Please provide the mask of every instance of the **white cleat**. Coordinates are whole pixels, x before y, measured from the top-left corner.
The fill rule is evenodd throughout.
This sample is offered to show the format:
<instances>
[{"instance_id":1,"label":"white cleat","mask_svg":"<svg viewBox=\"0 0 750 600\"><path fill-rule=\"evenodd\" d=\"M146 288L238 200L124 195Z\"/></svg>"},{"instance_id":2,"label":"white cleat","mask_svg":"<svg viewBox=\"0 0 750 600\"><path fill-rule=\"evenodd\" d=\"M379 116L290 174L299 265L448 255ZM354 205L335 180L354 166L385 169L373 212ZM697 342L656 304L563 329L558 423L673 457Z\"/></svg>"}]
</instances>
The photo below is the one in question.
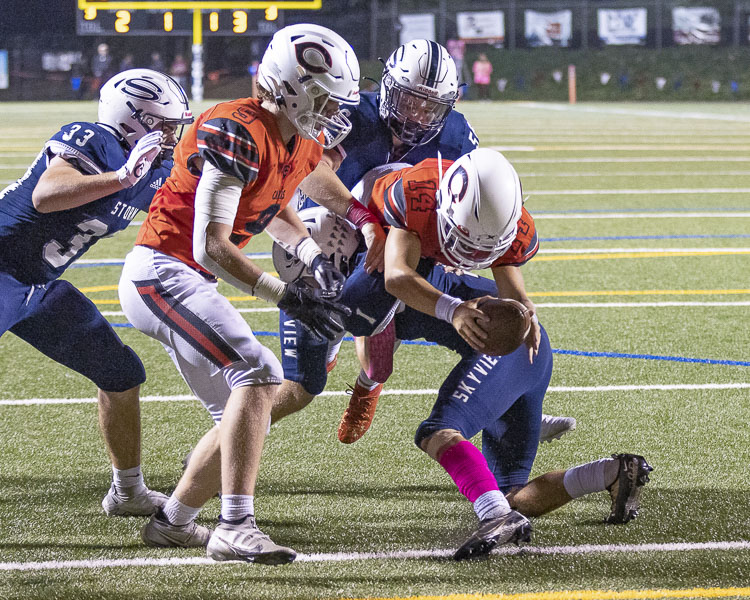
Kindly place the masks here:
<instances>
[{"instance_id":1,"label":"white cleat","mask_svg":"<svg viewBox=\"0 0 750 600\"><path fill-rule=\"evenodd\" d=\"M253 515L248 515L239 522L227 522L220 519L220 523L209 540L206 554L215 561L226 561L237 560L268 565L278 565L290 563L296 558L296 552L289 548L277 545L265 534L257 528Z\"/></svg>"},{"instance_id":2,"label":"white cleat","mask_svg":"<svg viewBox=\"0 0 750 600\"><path fill-rule=\"evenodd\" d=\"M102 501L102 507L105 513L109 516L148 516L154 514L167 503L168 497L164 494L146 488L144 492L130 499L125 499L117 493L113 483L107 494Z\"/></svg>"},{"instance_id":3,"label":"white cleat","mask_svg":"<svg viewBox=\"0 0 750 600\"><path fill-rule=\"evenodd\" d=\"M152 547L172 547L183 548L206 547L213 531L208 528L200 525L192 521L185 525L175 525L169 522L161 509L142 527L141 536L146 545Z\"/></svg>"},{"instance_id":4,"label":"white cleat","mask_svg":"<svg viewBox=\"0 0 750 600\"><path fill-rule=\"evenodd\" d=\"M541 420L541 425L539 437L539 443L550 442L556 439L560 439L564 435L575 430L577 423L575 418L571 417L559 417L543 414Z\"/></svg>"}]
</instances>

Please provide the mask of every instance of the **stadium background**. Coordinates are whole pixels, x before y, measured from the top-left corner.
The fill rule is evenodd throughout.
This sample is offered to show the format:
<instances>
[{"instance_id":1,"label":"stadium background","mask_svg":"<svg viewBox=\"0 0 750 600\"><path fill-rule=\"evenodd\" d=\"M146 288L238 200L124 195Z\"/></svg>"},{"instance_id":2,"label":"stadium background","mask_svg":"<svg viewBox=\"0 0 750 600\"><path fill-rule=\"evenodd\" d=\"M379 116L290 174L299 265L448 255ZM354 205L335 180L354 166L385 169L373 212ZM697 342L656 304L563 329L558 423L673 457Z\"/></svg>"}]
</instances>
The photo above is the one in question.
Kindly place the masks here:
<instances>
[{"instance_id":1,"label":"stadium background","mask_svg":"<svg viewBox=\"0 0 750 600\"><path fill-rule=\"evenodd\" d=\"M501 44L467 44L464 62L464 81L470 82L470 65L480 52L486 52L494 66L492 98L515 100L567 100L567 65L577 65L579 100L651 100L660 101L747 100L750 96L749 26L750 4L747 0L508 0L497 1L443 0L323 0L321 10L280 10L275 21L266 21L263 10L248 11L248 30L242 34L232 33L231 10L220 11L221 30L212 34L204 24L205 98L219 98L247 96L249 69L260 57L273 30L287 24L307 21L319 23L345 34L360 58L364 75L379 80L380 66L377 59L388 55L399 43L400 17L418 14L434 14L435 40L444 44L457 36L458 12L500 10L504 12L505 38ZM54 2L29 2L6 0L0 4L0 50L7 50L9 88L0 90L0 100L59 100L75 98L69 70L51 70L46 56L81 52L84 67L95 53L97 45L106 41L117 64L126 53L133 53L136 66L148 66L150 52L159 51L168 65L178 52L190 58L191 35L167 35L157 27L138 32L77 35L77 21L82 18L74 0ZM597 10L642 7L648 10L644 45L606 46L598 36ZM676 45L672 28L672 9L678 6L715 8L720 18L719 42L705 45ZM572 28L569 47L531 47L523 32L526 10L545 12L571 10ZM189 11L175 11L177 20L189 19ZM150 14L149 23L157 23L159 15ZM506 83L501 92L496 83L502 78ZM655 82L664 79L661 89ZM556 72L564 77L556 82Z\"/></svg>"}]
</instances>

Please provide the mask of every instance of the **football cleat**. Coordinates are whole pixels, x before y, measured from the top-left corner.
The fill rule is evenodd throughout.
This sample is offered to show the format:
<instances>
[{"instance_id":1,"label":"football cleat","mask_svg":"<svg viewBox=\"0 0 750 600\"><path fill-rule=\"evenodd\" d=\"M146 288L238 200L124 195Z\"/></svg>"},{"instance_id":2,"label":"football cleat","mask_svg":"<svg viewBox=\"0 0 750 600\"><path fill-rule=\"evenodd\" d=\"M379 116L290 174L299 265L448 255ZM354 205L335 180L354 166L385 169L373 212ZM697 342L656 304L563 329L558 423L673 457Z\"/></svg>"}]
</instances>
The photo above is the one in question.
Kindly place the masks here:
<instances>
[{"instance_id":1,"label":"football cleat","mask_svg":"<svg viewBox=\"0 0 750 600\"><path fill-rule=\"evenodd\" d=\"M643 488L649 480L649 473L654 470L646 461L643 456L631 454L613 454L612 458L619 461L619 470L615 481L607 488L612 500L610 513L605 522L612 524L625 524L637 517L640 505L640 499Z\"/></svg>"},{"instance_id":2,"label":"football cleat","mask_svg":"<svg viewBox=\"0 0 750 600\"><path fill-rule=\"evenodd\" d=\"M575 418L571 417L557 417L543 414L541 418L541 425L539 439L540 444L546 442L551 443L554 439L559 439L564 435L575 430L577 423Z\"/></svg>"},{"instance_id":3,"label":"football cleat","mask_svg":"<svg viewBox=\"0 0 750 600\"><path fill-rule=\"evenodd\" d=\"M378 384L373 390L368 390L357 383L353 389L349 404L340 422L338 430L338 439L343 443L350 444L361 438L371 426L380 394L384 384Z\"/></svg>"},{"instance_id":4,"label":"football cleat","mask_svg":"<svg viewBox=\"0 0 750 600\"><path fill-rule=\"evenodd\" d=\"M462 560L482 557L488 555L492 549L501 544L512 543L518 545L523 542L530 542L532 529L530 521L525 517L516 511L512 510L503 516L482 521L479 526L454 554L453 558L458 561Z\"/></svg>"},{"instance_id":5,"label":"football cleat","mask_svg":"<svg viewBox=\"0 0 750 600\"><path fill-rule=\"evenodd\" d=\"M158 510L166 504L168 497L162 493L145 488L144 492L129 499L124 498L117 493L113 483L111 488L102 501L102 507L107 516L147 516L155 514Z\"/></svg>"},{"instance_id":6,"label":"football cleat","mask_svg":"<svg viewBox=\"0 0 750 600\"><path fill-rule=\"evenodd\" d=\"M141 536L146 545L152 547L169 547L184 548L203 547L207 545L212 532L209 528L199 525L193 521L185 525L175 525L169 522L161 509L142 527Z\"/></svg>"},{"instance_id":7,"label":"football cleat","mask_svg":"<svg viewBox=\"0 0 750 600\"><path fill-rule=\"evenodd\" d=\"M268 565L280 565L292 562L296 557L296 552L289 548L277 545L257 527L253 515L248 515L238 522L227 522L220 518L220 523L209 540L207 548L207 555L215 561L226 561L237 560Z\"/></svg>"}]
</instances>

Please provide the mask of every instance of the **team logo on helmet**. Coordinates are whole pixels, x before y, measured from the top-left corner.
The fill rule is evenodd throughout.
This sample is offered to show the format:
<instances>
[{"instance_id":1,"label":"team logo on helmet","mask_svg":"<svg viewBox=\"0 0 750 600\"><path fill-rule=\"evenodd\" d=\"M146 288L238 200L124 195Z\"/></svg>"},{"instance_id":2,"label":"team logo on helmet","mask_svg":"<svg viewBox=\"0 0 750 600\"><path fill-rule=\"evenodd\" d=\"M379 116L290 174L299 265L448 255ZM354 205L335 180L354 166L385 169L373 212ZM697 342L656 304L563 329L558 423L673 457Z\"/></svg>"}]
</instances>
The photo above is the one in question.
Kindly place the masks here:
<instances>
[{"instance_id":1,"label":"team logo on helmet","mask_svg":"<svg viewBox=\"0 0 750 600\"><path fill-rule=\"evenodd\" d=\"M150 101L167 105L168 101L162 101L164 90L154 81L144 78L130 78L117 82L115 87L119 88L126 95L142 100Z\"/></svg>"},{"instance_id":2,"label":"team logo on helmet","mask_svg":"<svg viewBox=\"0 0 750 600\"><path fill-rule=\"evenodd\" d=\"M452 203L458 203L462 201L466 193L468 186L468 174L463 166L459 166L451 175L451 177L448 182L447 189L449 195Z\"/></svg>"},{"instance_id":3,"label":"team logo on helmet","mask_svg":"<svg viewBox=\"0 0 750 600\"><path fill-rule=\"evenodd\" d=\"M332 59L330 54L327 49L315 42L303 42L295 45L295 52L298 63L309 72L318 74L327 73L332 66Z\"/></svg>"}]
</instances>

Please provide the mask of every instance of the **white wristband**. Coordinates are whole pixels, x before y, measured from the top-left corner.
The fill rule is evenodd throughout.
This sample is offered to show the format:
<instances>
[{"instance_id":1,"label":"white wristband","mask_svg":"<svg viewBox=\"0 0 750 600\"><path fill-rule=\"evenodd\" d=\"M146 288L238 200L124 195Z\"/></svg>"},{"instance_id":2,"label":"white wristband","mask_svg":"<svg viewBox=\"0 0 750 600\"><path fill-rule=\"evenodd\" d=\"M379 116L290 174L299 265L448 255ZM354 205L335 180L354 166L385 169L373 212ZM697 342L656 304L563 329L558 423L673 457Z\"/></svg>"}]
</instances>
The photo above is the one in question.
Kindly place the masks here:
<instances>
[{"instance_id":1,"label":"white wristband","mask_svg":"<svg viewBox=\"0 0 750 600\"><path fill-rule=\"evenodd\" d=\"M295 249L295 253L298 259L310 268L315 257L322 253L321 249L312 237L304 237L297 245Z\"/></svg>"},{"instance_id":2,"label":"white wristband","mask_svg":"<svg viewBox=\"0 0 750 600\"><path fill-rule=\"evenodd\" d=\"M435 316L440 319L452 324L453 316L457 307L464 302L460 299L443 293L437 301L435 308Z\"/></svg>"},{"instance_id":3,"label":"white wristband","mask_svg":"<svg viewBox=\"0 0 750 600\"><path fill-rule=\"evenodd\" d=\"M279 279L265 272L263 272L253 287L253 295L274 304L278 304L286 290L286 284Z\"/></svg>"}]
</instances>

